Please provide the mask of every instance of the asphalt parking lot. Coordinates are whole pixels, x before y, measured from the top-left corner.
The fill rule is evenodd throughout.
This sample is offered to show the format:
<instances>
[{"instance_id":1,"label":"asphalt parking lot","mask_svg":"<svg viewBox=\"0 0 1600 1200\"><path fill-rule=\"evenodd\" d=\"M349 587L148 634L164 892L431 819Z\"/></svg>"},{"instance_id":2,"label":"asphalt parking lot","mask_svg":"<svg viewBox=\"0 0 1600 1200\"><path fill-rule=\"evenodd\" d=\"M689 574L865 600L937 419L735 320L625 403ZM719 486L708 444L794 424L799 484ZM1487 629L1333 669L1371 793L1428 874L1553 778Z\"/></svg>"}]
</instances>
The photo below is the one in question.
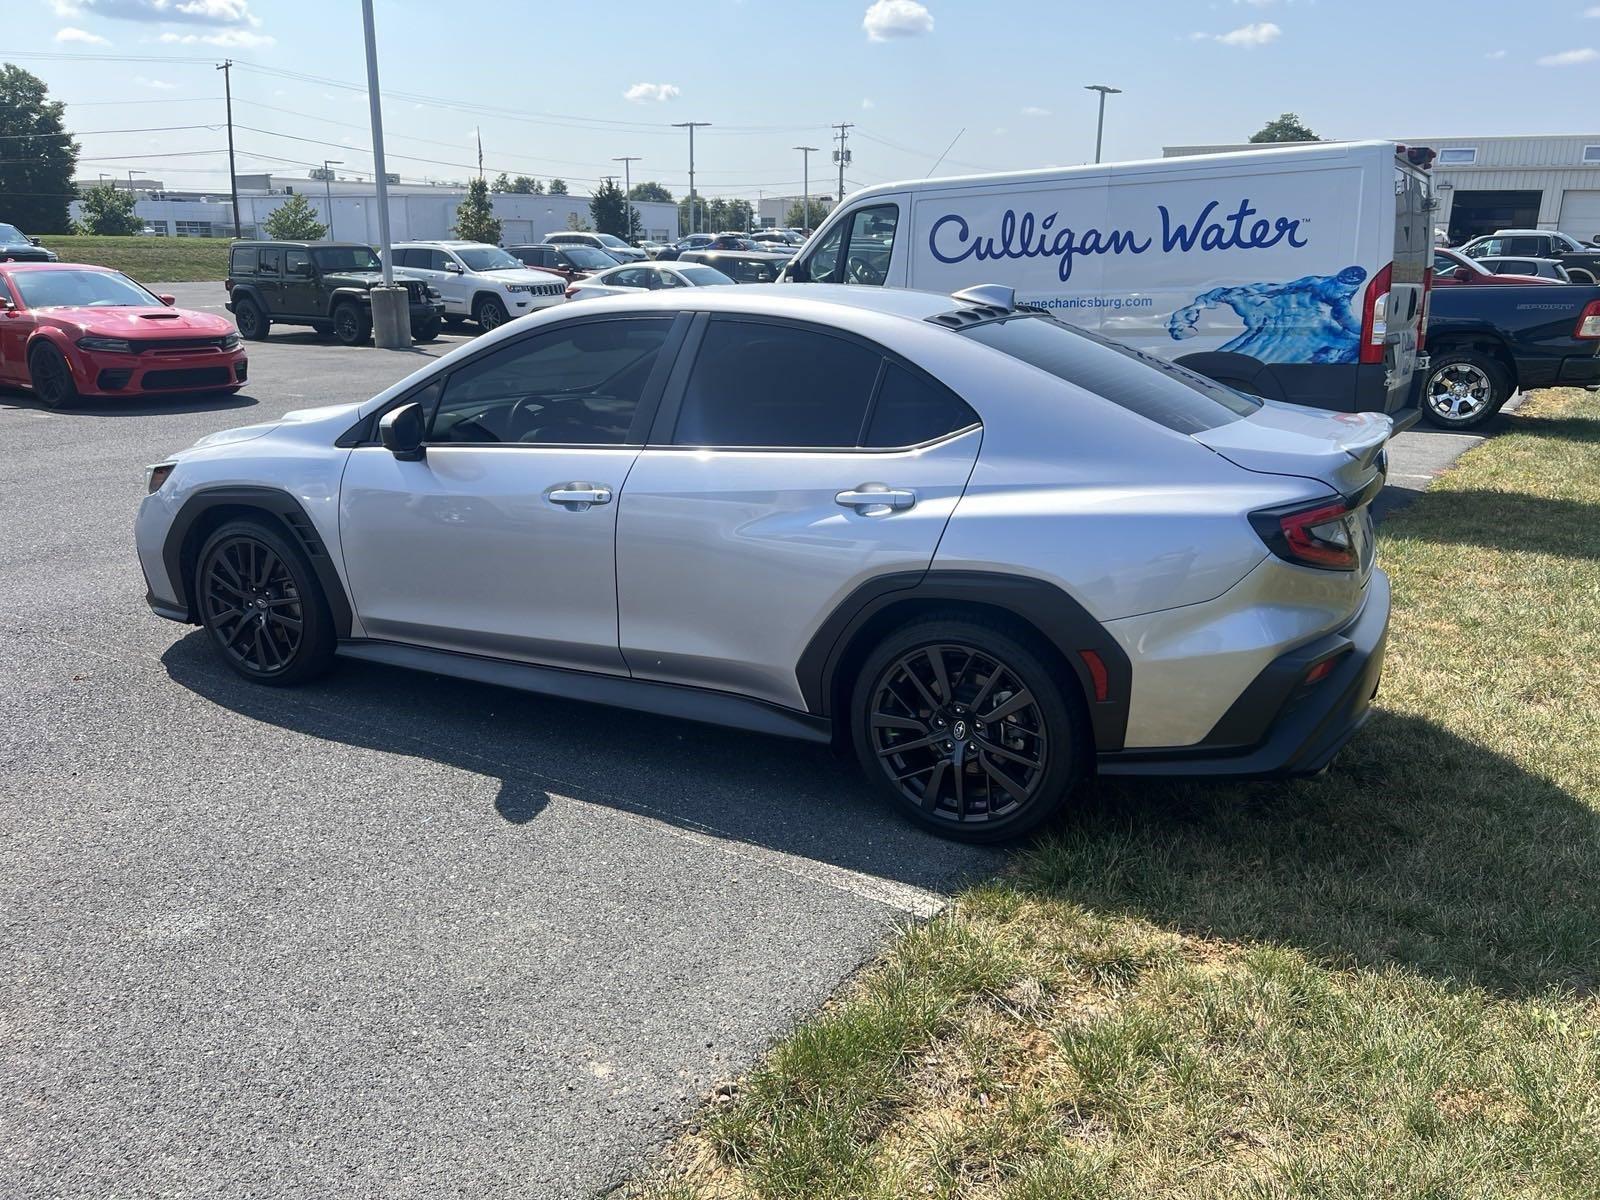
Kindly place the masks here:
<instances>
[{"instance_id":1,"label":"asphalt parking lot","mask_svg":"<svg viewBox=\"0 0 1600 1200\"><path fill-rule=\"evenodd\" d=\"M0 699L0 941L0 1195L585 1196L615 1181L692 1110L711 1083L743 1070L771 1037L830 993L896 923L933 911L950 888L1002 860L922 834L883 808L827 750L348 662L313 687L287 692L248 687L215 664L200 634L150 615L130 536L146 464L206 433L315 405L363 398L464 339L458 334L407 354L344 348L296 331L251 346L252 384L240 397L43 411L23 393L0 393L7 470L0 477L0 634L8 643ZM1392 508L1480 438L1414 430L1391 450ZM221 285L164 285L186 306L221 310Z\"/></svg>"}]
</instances>

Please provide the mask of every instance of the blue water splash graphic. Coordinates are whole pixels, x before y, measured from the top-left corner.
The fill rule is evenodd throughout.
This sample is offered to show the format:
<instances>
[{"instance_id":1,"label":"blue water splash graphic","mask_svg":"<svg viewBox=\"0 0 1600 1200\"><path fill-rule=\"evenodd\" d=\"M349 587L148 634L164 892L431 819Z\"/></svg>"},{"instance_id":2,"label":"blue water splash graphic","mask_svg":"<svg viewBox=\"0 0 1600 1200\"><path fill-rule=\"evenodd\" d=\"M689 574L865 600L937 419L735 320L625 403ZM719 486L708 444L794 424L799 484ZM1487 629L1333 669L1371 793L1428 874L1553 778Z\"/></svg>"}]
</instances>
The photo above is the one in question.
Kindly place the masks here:
<instances>
[{"instance_id":1,"label":"blue water splash graphic","mask_svg":"<svg viewBox=\"0 0 1600 1200\"><path fill-rule=\"evenodd\" d=\"M1309 276L1283 283L1261 283L1213 289L1200 295L1169 318L1167 329L1173 340L1195 337L1203 310L1226 305L1244 322L1245 331L1220 349L1248 355L1262 362L1355 363L1358 359L1362 320L1352 305L1368 274L1361 266L1349 266L1333 276Z\"/></svg>"}]
</instances>

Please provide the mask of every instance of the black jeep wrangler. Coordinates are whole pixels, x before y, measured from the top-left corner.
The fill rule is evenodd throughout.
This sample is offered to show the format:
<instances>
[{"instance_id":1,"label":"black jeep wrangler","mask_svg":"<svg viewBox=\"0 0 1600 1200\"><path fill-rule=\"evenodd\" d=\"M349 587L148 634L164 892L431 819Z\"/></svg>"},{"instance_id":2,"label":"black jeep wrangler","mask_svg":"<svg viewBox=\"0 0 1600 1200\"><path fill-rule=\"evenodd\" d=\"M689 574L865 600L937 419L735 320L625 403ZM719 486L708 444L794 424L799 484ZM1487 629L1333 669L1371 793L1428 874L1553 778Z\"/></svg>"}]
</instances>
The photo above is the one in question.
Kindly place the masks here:
<instances>
[{"instance_id":1,"label":"black jeep wrangler","mask_svg":"<svg viewBox=\"0 0 1600 1200\"><path fill-rule=\"evenodd\" d=\"M247 339L265 339L272 323L309 326L321 335L331 334L346 346L364 343L371 335L371 288L382 283L381 261L372 247L360 243L237 241L231 246L229 276L224 283L230 298L225 307L234 314L240 334ZM440 294L424 282L395 271L395 283L407 287L413 340L425 342L437 338L443 326L444 304Z\"/></svg>"}]
</instances>

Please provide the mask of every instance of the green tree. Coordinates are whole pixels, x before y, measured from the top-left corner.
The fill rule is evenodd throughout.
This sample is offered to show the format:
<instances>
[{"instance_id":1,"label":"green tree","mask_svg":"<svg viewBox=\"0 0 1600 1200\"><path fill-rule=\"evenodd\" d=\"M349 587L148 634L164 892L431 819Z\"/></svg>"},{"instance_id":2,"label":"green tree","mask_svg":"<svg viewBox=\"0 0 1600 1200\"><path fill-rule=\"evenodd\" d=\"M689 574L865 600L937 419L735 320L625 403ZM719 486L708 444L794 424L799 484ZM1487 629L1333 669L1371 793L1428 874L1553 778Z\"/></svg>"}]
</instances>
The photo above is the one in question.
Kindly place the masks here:
<instances>
[{"instance_id":1,"label":"green tree","mask_svg":"<svg viewBox=\"0 0 1600 1200\"><path fill-rule=\"evenodd\" d=\"M538 180L521 174L513 178L502 171L490 185L491 192L501 194L543 194L543 186Z\"/></svg>"},{"instance_id":2,"label":"green tree","mask_svg":"<svg viewBox=\"0 0 1600 1200\"><path fill-rule=\"evenodd\" d=\"M816 229L827 216L828 208L825 202L819 199L809 199L809 211L805 211L808 205L802 200L797 200L791 203L785 216L785 224L792 228Z\"/></svg>"},{"instance_id":3,"label":"green tree","mask_svg":"<svg viewBox=\"0 0 1600 1200\"><path fill-rule=\"evenodd\" d=\"M1310 141L1320 140L1316 134L1300 120L1297 114L1287 111L1268 123L1260 130L1249 138L1250 143L1264 143Z\"/></svg>"},{"instance_id":4,"label":"green tree","mask_svg":"<svg viewBox=\"0 0 1600 1200\"><path fill-rule=\"evenodd\" d=\"M501 235L501 223L494 215L487 181L480 177L471 180L468 184L466 197L458 207L454 229L455 236L464 240L498 245Z\"/></svg>"},{"instance_id":5,"label":"green tree","mask_svg":"<svg viewBox=\"0 0 1600 1200\"><path fill-rule=\"evenodd\" d=\"M510 179L506 173L502 172L490 183L490 192L498 194L506 193L510 191Z\"/></svg>"},{"instance_id":6,"label":"green tree","mask_svg":"<svg viewBox=\"0 0 1600 1200\"><path fill-rule=\"evenodd\" d=\"M630 199L637 202L649 202L672 203L674 199L673 195L666 187L655 181L647 181L633 186L629 194Z\"/></svg>"},{"instance_id":7,"label":"green tree","mask_svg":"<svg viewBox=\"0 0 1600 1200\"><path fill-rule=\"evenodd\" d=\"M548 192L552 195L565 195L569 194L569 190L567 182L563 179L559 178L552 178L548 185Z\"/></svg>"},{"instance_id":8,"label":"green tree","mask_svg":"<svg viewBox=\"0 0 1600 1200\"><path fill-rule=\"evenodd\" d=\"M608 178L593 192L590 204L590 212L596 229L602 233L608 233L630 242L637 240L642 236L642 225L638 214L614 180Z\"/></svg>"},{"instance_id":9,"label":"green tree","mask_svg":"<svg viewBox=\"0 0 1600 1200\"><path fill-rule=\"evenodd\" d=\"M118 188L111 183L103 183L86 189L81 196L81 217L75 225L75 231L84 234L107 236L129 236L139 233L144 224L135 214L136 195L130 190Z\"/></svg>"},{"instance_id":10,"label":"green tree","mask_svg":"<svg viewBox=\"0 0 1600 1200\"><path fill-rule=\"evenodd\" d=\"M64 104L49 100L45 82L18 66L0 63L0 200L3 204L4 219L29 233L65 233L71 228L68 206L76 191L72 183L79 146L65 133L63 123Z\"/></svg>"},{"instance_id":11,"label":"green tree","mask_svg":"<svg viewBox=\"0 0 1600 1200\"><path fill-rule=\"evenodd\" d=\"M312 241L326 238L329 231L327 226L317 220L317 214L304 193L295 193L283 204L272 211L262 223L262 228L267 237L275 240Z\"/></svg>"},{"instance_id":12,"label":"green tree","mask_svg":"<svg viewBox=\"0 0 1600 1200\"><path fill-rule=\"evenodd\" d=\"M567 215L567 229L573 231L592 231L591 226L576 212L569 212Z\"/></svg>"}]
</instances>

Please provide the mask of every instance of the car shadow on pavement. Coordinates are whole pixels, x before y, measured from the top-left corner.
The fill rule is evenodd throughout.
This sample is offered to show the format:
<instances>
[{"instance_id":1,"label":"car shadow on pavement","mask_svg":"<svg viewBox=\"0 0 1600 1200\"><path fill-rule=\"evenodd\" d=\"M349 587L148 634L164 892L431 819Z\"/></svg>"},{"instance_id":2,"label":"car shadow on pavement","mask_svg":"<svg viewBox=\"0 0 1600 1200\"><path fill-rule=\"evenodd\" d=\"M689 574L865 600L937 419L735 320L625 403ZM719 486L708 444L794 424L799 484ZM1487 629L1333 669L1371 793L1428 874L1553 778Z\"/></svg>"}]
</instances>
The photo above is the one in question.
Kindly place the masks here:
<instances>
[{"instance_id":1,"label":"car shadow on pavement","mask_svg":"<svg viewBox=\"0 0 1600 1200\"><path fill-rule=\"evenodd\" d=\"M1094 789L1080 813L1026 856L1016 877L1025 885L1096 911L1135 916L1178 932L1239 944L1275 942L1341 966L1403 970L1455 984L1473 984L1510 997L1567 989L1584 995L1600 991L1600 813L1556 783L1427 719L1380 710L1325 775L1302 781L1240 785L1104 783Z\"/></svg>"},{"instance_id":2,"label":"car shadow on pavement","mask_svg":"<svg viewBox=\"0 0 1600 1200\"><path fill-rule=\"evenodd\" d=\"M258 401L246 393L210 393L161 397L142 396L125 399L111 397L82 399L61 407L53 408L38 401L31 392L0 389L0 407L27 409L67 417L129 417L237 410L256 406Z\"/></svg>"},{"instance_id":3,"label":"car shadow on pavement","mask_svg":"<svg viewBox=\"0 0 1600 1200\"><path fill-rule=\"evenodd\" d=\"M539 818L555 796L616 809L716 839L731 839L930 891L943 892L993 873L1007 861L1003 851L957 844L915 827L869 789L853 763L820 746L635 712L544 697L369 663L341 660L327 677L303 688L277 689L255 686L235 676L217 659L204 633L198 630L172 644L161 660L173 681L219 706L266 724L329 742L424 760L499 780L495 808L508 827L537 828Z\"/></svg>"}]
</instances>

